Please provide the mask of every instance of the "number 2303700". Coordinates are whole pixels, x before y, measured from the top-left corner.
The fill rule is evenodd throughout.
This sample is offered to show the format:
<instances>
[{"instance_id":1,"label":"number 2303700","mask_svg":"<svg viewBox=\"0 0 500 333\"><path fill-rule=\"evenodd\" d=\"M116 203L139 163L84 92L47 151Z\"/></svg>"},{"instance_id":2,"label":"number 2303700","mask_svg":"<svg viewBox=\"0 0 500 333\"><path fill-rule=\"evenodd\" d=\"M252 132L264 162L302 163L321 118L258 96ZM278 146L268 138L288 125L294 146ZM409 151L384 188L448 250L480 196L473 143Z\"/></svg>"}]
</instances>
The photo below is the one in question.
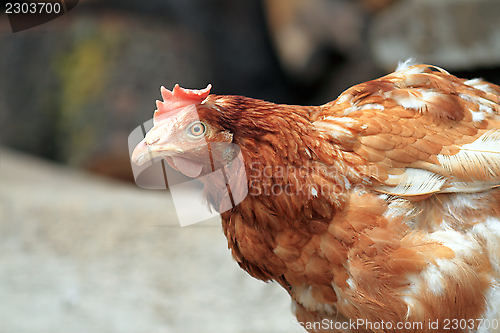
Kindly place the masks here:
<instances>
[{"instance_id":1,"label":"number 2303700","mask_svg":"<svg viewBox=\"0 0 500 333\"><path fill-rule=\"evenodd\" d=\"M485 328L486 329L497 329L499 326L499 321L496 319L491 320L487 319L468 319L470 320L462 319L445 319L443 328L444 330L471 329Z\"/></svg>"},{"instance_id":2,"label":"number 2303700","mask_svg":"<svg viewBox=\"0 0 500 333\"><path fill-rule=\"evenodd\" d=\"M6 3L6 9L5 13L10 14L47 14L56 13L56 14L61 12L61 4L57 2L53 3L48 3L40 2L36 3L34 2L32 3Z\"/></svg>"}]
</instances>

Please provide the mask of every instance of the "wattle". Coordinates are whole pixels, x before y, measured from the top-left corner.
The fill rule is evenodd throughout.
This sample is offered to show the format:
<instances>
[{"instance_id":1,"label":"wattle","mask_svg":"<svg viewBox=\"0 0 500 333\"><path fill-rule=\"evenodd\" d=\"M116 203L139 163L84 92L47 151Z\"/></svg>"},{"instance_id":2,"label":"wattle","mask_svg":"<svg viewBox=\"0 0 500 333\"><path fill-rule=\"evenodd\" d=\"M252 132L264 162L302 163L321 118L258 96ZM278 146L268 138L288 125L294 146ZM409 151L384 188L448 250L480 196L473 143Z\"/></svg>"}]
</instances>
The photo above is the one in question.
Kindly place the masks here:
<instances>
[{"instance_id":1,"label":"wattle","mask_svg":"<svg viewBox=\"0 0 500 333\"><path fill-rule=\"evenodd\" d=\"M171 164L169 160L166 161L177 170L181 172L185 175L193 178L197 177L201 174L203 166L199 163L195 162L191 160L180 157L170 157L172 158L172 162Z\"/></svg>"}]
</instances>

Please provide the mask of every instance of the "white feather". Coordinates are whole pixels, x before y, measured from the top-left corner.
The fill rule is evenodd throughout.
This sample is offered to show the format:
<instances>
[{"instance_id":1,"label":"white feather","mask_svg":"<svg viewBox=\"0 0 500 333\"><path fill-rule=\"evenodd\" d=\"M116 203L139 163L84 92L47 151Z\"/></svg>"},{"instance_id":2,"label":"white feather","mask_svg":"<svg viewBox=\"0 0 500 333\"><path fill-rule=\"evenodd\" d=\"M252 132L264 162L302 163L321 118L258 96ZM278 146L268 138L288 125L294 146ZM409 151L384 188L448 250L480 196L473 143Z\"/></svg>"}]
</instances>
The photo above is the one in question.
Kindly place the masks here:
<instances>
[{"instance_id":1,"label":"white feather","mask_svg":"<svg viewBox=\"0 0 500 333\"><path fill-rule=\"evenodd\" d=\"M408 168L403 174L398 177L401 177L397 186L382 186L378 188L379 191L395 195L408 196L419 195L439 192L446 181L445 177L426 170L412 168ZM396 178L398 176L392 176L392 178Z\"/></svg>"},{"instance_id":2,"label":"white feather","mask_svg":"<svg viewBox=\"0 0 500 333\"><path fill-rule=\"evenodd\" d=\"M400 61L398 64L397 69L396 67L396 72L403 71L407 69L412 66L417 64L414 58L410 58L402 62Z\"/></svg>"},{"instance_id":3,"label":"white feather","mask_svg":"<svg viewBox=\"0 0 500 333\"><path fill-rule=\"evenodd\" d=\"M490 180L496 183L500 180L500 130L492 130L487 132L475 141L471 143L463 145L458 153L454 155L436 155L440 163L449 173L459 176L463 176L466 180L469 177L474 180Z\"/></svg>"}]
</instances>

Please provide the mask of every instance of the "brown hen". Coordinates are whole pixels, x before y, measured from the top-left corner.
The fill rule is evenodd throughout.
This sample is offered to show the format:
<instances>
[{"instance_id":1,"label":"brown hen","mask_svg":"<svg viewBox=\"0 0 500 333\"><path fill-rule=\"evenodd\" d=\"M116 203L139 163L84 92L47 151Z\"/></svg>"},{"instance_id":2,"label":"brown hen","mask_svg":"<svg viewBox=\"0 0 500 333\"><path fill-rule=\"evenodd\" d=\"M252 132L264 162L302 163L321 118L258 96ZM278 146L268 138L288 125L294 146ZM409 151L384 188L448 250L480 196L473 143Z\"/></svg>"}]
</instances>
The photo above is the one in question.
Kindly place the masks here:
<instances>
[{"instance_id":1,"label":"brown hen","mask_svg":"<svg viewBox=\"0 0 500 333\"><path fill-rule=\"evenodd\" d=\"M223 229L234 258L243 269L257 279L277 281L290 293L299 322L310 332L383 332L498 331L500 311L500 189L495 188L500 184L500 88L479 79L462 80L440 68L426 65L411 65L406 61L393 73L379 79L357 85L342 93L336 100L321 106L288 106L237 96L209 95L210 86L203 90L186 90L176 86L171 92L162 87L163 102L158 102L154 126L134 151L132 160L140 165L153 157L165 157L173 167L192 177L202 176L207 201L221 213ZM235 156L235 145L240 149L244 162L227 167L227 187L210 180L210 172L217 168L215 160L224 165ZM247 190L248 194L244 200L229 210L220 208L223 200ZM207 151L221 158L206 162Z\"/></svg>"}]
</instances>

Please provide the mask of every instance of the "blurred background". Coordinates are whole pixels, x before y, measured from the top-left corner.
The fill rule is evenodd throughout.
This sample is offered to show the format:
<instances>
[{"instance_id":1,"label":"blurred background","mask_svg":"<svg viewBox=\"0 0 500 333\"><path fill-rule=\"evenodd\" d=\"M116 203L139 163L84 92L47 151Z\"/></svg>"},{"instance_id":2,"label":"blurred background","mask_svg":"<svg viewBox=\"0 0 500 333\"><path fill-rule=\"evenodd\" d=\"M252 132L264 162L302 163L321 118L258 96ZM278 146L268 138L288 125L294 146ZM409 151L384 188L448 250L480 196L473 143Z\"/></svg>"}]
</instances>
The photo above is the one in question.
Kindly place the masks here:
<instances>
[{"instance_id":1,"label":"blurred background","mask_svg":"<svg viewBox=\"0 0 500 333\"><path fill-rule=\"evenodd\" d=\"M132 130L152 117L161 84L171 89L176 82L187 88L202 88L211 83L215 94L237 94L287 104L324 104L354 84L392 72L398 62L410 58L439 66L463 78L481 77L498 84L500 78L500 2L496 0L171 0L86 0L57 20L14 34L3 9L0 16L0 218L0 332L301 332L293 320L287 294L276 285L258 282L242 272L232 260L217 220L186 228L179 228L168 191L147 191L135 187L128 155L127 138Z\"/></svg>"},{"instance_id":2,"label":"blurred background","mask_svg":"<svg viewBox=\"0 0 500 333\"><path fill-rule=\"evenodd\" d=\"M238 94L280 103L299 104L321 104L334 99L344 90L357 83L375 78L393 70L399 61L412 57L420 61L440 66L460 76L470 77L479 76L498 83L500 69L500 3L488 0L428 0L424 1L398 0L258 0L246 1L214 0L149 0L140 2L124 0L80 1L76 9L49 23L13 34L5 14L1 17L0 52L0 129L2 145L30 153L51 160L133 182L128 157L126 138L134 127L151 118L161 84L171 89L175 83L188 88L202 88L211 83L215 94Z\"/></svg>"}]
</instances>

